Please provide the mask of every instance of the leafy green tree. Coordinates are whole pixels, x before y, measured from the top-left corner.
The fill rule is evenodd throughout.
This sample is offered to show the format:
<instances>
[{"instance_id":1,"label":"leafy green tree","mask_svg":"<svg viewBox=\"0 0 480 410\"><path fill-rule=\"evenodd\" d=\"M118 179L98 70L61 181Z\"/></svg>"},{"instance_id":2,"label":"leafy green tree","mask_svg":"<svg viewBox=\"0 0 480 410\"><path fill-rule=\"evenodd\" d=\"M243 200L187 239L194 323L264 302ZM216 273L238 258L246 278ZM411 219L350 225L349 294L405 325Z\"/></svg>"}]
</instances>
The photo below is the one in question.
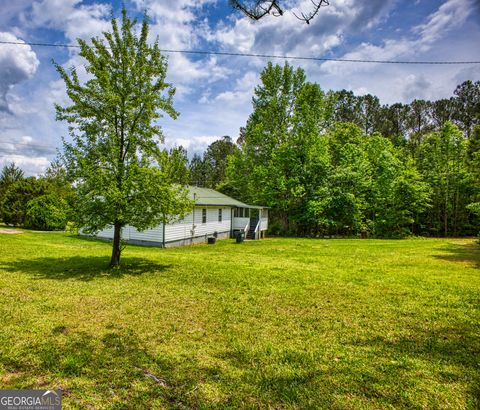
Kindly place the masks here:
<instances>
[{"instance_id":1,"label":"leafy green tree","mask_svg":"<svg viewBox=\"0 0 480 410\"><path fill-rule=\"evenodd\" d=\"M190 206L185 189L172 178L170 153L159 146L164 140L158 120L164 113L174 118L178 116L171 103L175 89L166 82L167 61L161 54L157 40L152 46L147 43L149 28L146 15L141 25L140 34L135 31L136 22L131 20L123 8L121 24L113 17L111 24L112 31L103 33L103 38L91 38L91 45L79 38L80 54L84 59L89 79L82 85L75 67L69 72L56 63L56 69L65 83L71 105L63 107L56 105L57 119L70 124L72 142L64 141L62 160L71 180L75 182L78 193L77 213L78 221L84 232L93 233L110 226L115 228L110 266L114 267L119 265L121 253L121 231L124 226L131 225L141 231L185 214Z\"/></svg>"},{"instance_id":2,"label":"leafy green tree","mask_svg":"<svg viewBox=\"0 0 480 410\"><path fill-rule=\"evenodd\" d=\"M262 204L272 207L270 214L273 221L279 224L283 232L297 232L304 229L299 226L305 224L303 214L308 205L308 199L316 179L310 178L313 174L312 169L322 167L322 153L318 159L315 155L326 151L319 137L331 112L327 97L317 84L306 83L304 71L285 64L283 67L269 63L261 74L261 84L256 87L253 99L253 111L248 120L239 152L232 156L228 172L229 185L237 187L241 199L249 202ZM322 171L314 176L321 179Z\"/></svg>"},{"instance_id":3,"label":"leafy green tree","mask_svg":"<svg viewBox=\"0 0 480 410\"><path fill-rule=\"evenodd\" d=\"M329 178L329 184L330 204L326 211L329 219L333 221L332 227L335 230L331 233L351 235L361 229L367 204L366 197L369 191L371 183L370 178L370 165L366 156L364 148L364 142L361 128L352 124L339 124L330 136L330 141L337 141L345 138L345 132L350 133L351 138L337 151L338 159L332 164L334 165Z\"/></svg>"},{"instance_id":4,"label":"leafy green tree","mask_svg":"<svg viewBox=\"0 0 480 410\"><path fill-rule=\"evenodd\" d=\"M361 113L359 109L358 97L351 91L344 90L337 91L333 93L334 98L333 117L334 122L338 122L351 123L361 126L362 123L361 118Z\"/></svg>"},{"instance_id":5,"label":"leafy green tree","mask_svg":"<svg viewBox=\"0 0 480 410\"><path fill-rule=\"evenodd\" d=\"M410 157L402 157L401 152L396 149L390 140L377 133L372 135L367 141L365 149L370 166L370 189L366 199L367 204L366 211L366 219L370 221L374 233L378 236L402 236L411 233L418 214L424 211L429 206L430 187L424 182L416 169Z\"/></svg>"},{"instance_id":6,"label":"leafy green tree","mask_svg":"<svg viewBox=\"0 0 480 410\"><path fill-rule=\"evenodd\" d=\"M454 97L449 99L442 99L431 102L431 116L433 124L435 130L440 130L447 121L452 121L455 114L455 106L456 108Z\"/></svg>"},{"instance_id":7,"label":"leafy green tree","mask_svg":"<svg viewBox=\"0 0 480 410\"><path fill-rule=\"evenodd\" d=\"M418 167L425 179L432 188L432 206L426 216L426 223L434 233L443 232L443 236L456 235L460 232L461 225L465 223L467 216L465 209L472 192L472 182L466 166L466 142L462 133L453 123L447 122L440 131L429 134L419 148L419 156L417 160Z\"/></svg>"},{"instance_id":8,"label":"leafy green tree","mask_svg":"<svg viewBox=\"0 0 480 410\"><path fill-rule=\"evenodd\" d=\"M68 221L68 212L69 206L66 200L65 200L55 193L50 193L36 197L28 201L26 208L25 222L25 226L29 228L41 230L64 230Z\"/></svg>"},{"instance_id":9,"label":"leafy green tree","mask_svg":"<svg viewBox=\"0 0 480 410\"><path fill-rule=\"evenodd\" d=\"M211 173L207 177L207 187L214 189L217 189L226 178L226 170L228 163L228 157L235 154L238 148L229 136L223 136L222 138L210 144L202 157L205 164L205 168Z\"/></svg>"},{"instance_id":10,"label":"leafy green tree","mask_svg":"<svg viewBox=\"0 0 480 410\"><path fill-rule=\"evenodd\" d=\"M208 164L204 160L203 156L199 154L195 153L192 158L189 165L189 181L191 185L202 187L208 187L208 181L211 170Z\"/></svg>"},{"instance_id":11,"label":"leafy green tree","mask_svg":"<svg viewBox=\"0 0 480 410\"><path fill-rule=\"evenodd\" d=\"M457 86L454 92L455 96L454 99L454 112L453 117L456 123L462 130L469 139L476 125L480 125L480 81L473 82L469 80Z\"/></svg>"},{"instance_id":12,"label":"leafy green tree","mask_svg":"<svg viewBox=\"0 0 480 410\"><path fill-rule=\"evenodd\" d=\"M4 196L2 211L2 215L3 221L7 224L11 224L15 226L24 226L27 214L27 203L31 200L46 193L48 189L48 185L44 182L34 177L29 177L25 179L20 179L10 185Z\"/></svg>"},{"instance_id":13,"label":"leafy green tree","mask_svg":"<svg viewBox=\"0 0 480 410\"><path fill-rule=\"evenodd\" d=\"M357 101L360 114L361 127L365 135L369 135L378 130L381 119L380 117L382 113L380 103L378 97L374 96L370 94L367 94L362 96L358 97Z\"/></svg>"},{"instance_id":14,"label":"leafy green tree","mask_svg":"<svg viewBox=\"0 0 480 410\"><path fill-rule=\"evenodd\" d=\"M15 182L24 178L24 172L13 162L4 166L0 175L0 218L4 219L3 216L2 205L9 187Z\"/></svg>"},{"instance_id":15,"label":"leafy green tree","mask_svg":"<svg viewBox=\"0 0 480 410\"><path fill-rule=\"evenodd\" d=\"M427 134L433 131L431 120L431 102L424 100L414 100L410 105L407 122L408 145L413 156L417 157L418 149Z\"/></svg>"},{"instance_id":16,"label":"leafy green tree","mask_svg":"<svg viewBox=\"0 0 480 410\"><path fill-rule=\"evenodd\" d=\"M390 106L386 105L381 108L381 119L376 130L382 135L391 140L395 146L405 146L407 141L406 139L407 131L407 124L410 107L407 105L399 103L395 103Z\"/></svg>"},{"instance_id":17,"label":"leafy green tree","mask_svg":"<svg viewBox=\"0 0 480 410\"><path fill-rule=\"evenodd\" d=\"M210 144L202 156L195 153L190 163L190 184L213 189L218 189L227 194L231 193L230 188L226 180L226 172L228 164L228 157L236 153L239 149L229 136L223 136L222 138Z\"/></svg>"},{"instance_id":18,"label":"leafy green tree","mask_svg":"<svg viewBox=\"0 0 480 410\"><path fill-rule=\"evenodd\" d=\"M164 163L164 169L168 177L168 179L179 185L184 185L188 184L189 180L189 171L188 164L187 151L181 146L175 147L169 150L169 155Z\"/></svg>"}]
</instances>

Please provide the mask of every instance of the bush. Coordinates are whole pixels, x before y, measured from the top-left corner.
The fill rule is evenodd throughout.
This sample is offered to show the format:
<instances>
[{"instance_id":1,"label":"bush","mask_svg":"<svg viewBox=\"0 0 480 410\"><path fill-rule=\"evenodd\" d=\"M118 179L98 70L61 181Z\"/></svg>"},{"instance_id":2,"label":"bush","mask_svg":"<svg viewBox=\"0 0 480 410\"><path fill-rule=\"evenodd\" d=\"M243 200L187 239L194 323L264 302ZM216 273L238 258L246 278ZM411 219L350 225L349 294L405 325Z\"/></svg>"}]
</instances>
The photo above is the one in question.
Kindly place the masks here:
<instances>
[{"instance_id":1,"label":"bush","mask_svg":"<svg viewBox=\"0 0 480 410\"><path fill-rule=\"evenodd\" d=\"M66 201L53 192L52 194L43 195L30 200L27 205L27 211L25 223L25 226L29 228L41 230L64 230L67 224L67 219L68 205Z\"/></svg>"}]
</instances>

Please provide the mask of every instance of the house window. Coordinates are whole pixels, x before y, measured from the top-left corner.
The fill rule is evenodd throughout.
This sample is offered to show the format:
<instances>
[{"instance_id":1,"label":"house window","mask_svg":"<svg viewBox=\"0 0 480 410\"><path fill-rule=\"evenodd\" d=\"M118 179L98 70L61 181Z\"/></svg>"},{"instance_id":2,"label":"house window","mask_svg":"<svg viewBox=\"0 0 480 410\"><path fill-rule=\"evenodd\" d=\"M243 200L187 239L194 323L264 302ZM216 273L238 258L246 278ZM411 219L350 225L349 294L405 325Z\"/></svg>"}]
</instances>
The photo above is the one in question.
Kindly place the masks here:
<instances>
[{"instance_id":1,"label":"house window","mask_svg":"<svg viewBox=\"0 0 480 410\"><path fill-rule=\"evenodd\" d=\"M205 224L207 220L207 210L208 209L204 208L202 210L202 224Z\"/></svg>"},{"instance_id":2,"label":"house window","mask_svg":"<svg viewBox=\"0 0 480 410\"><path fill-rule=\"evenodd\" d=\"M221 222L222 222L222 210L223 209L219 208L218 213L218 221Z\"/></svg>"}]
</instances>

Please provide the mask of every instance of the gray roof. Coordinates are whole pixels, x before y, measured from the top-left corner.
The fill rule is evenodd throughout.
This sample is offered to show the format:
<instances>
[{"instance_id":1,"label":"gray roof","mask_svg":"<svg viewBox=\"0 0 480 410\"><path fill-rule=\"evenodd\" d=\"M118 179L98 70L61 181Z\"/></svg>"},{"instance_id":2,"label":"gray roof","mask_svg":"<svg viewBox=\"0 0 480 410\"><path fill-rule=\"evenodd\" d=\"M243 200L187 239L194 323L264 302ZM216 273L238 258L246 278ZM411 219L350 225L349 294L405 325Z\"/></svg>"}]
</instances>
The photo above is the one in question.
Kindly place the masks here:
<instances>
[{"instance_id":1,"label":"gray roof","mask_svg":"<svg viewBox=\"0 0 480 410\"><path fill-rule=\"evenodd\" d=\"M188 186L189 194L189 198L195 201L196 205L215 206L228 206L242 208L252 208L259 209L268 208L262 206L248 205L212 189L207 188L203 188L192 186Z\"/></svg>"}]
</instances>

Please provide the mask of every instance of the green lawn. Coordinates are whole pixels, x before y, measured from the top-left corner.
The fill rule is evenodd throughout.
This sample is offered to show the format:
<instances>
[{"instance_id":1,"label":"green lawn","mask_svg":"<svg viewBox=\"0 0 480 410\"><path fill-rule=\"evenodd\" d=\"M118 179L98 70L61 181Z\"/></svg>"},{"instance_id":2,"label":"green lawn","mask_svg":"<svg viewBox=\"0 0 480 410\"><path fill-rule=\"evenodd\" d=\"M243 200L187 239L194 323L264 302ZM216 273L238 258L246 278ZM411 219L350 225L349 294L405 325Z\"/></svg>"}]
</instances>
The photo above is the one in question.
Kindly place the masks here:
<instances>
[{"instance_id":1,"label":"green lawn","mask_svg":"<svg viewBox=\"0 0 480 410\"><path fill-rule=\"evenodd\" d=\"M300 409L443 408L480 408L480 248L470 239L350 240L270 239L240 244L221 240L217 244L171 249L126 247L120 271L108 271L110 244L57 233L23 232L19 234L0 234L0 388L62 388L65 408L296 408Z\"/></svg>"}]
</instances>

